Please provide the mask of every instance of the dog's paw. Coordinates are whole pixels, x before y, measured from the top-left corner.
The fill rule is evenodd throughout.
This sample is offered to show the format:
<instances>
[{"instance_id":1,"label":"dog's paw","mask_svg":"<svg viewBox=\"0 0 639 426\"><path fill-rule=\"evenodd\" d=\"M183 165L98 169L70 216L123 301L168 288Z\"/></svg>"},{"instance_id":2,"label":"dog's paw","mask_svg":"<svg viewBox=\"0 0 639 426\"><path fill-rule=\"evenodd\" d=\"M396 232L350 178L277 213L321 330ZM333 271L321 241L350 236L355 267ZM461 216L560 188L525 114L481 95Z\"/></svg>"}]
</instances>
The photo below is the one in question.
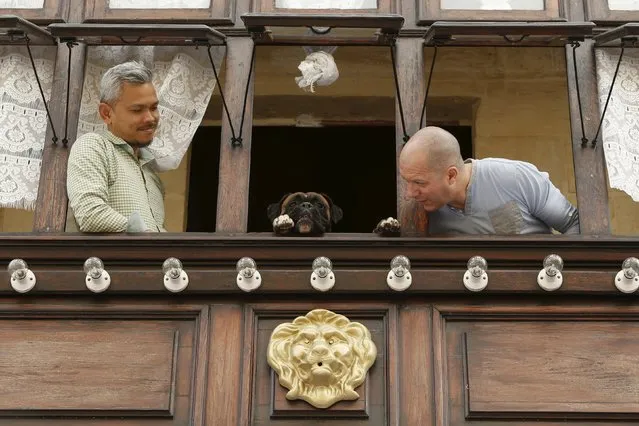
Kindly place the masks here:
<instances>
[{"instance_id":1,"label":"dog's paw","mask_svg":"<svg viewBox=\"0 0 639 426\"><path fill-rule=\"evenodd\" d=\"M377 225L374 230L374 232L383 236L400 236L400 224L398 220L391 217L385 218L387 219L382 219Z\"/></svg>"},{"instance_id":2,"label":"dog's paw","mask_svg":"<svg viewBox=\"0 0 639 426\"><path fill-rule=\"evenodd\" d=\"M273 231L277 234L285 234L289 232L294 226L294 221L286 214L284 214L279 216L273 220Z\"/></svg>"}]
</instances>

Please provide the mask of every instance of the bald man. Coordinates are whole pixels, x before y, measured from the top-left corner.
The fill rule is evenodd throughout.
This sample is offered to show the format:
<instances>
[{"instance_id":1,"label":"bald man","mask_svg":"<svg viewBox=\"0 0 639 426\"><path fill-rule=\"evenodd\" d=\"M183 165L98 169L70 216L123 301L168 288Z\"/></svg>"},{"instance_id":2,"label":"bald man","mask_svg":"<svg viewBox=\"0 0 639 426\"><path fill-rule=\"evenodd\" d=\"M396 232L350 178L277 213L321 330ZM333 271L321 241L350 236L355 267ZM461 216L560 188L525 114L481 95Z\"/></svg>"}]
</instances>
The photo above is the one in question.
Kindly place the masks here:
<instances>
[{"instance_id":1,"label":"bald man","mask_svg":"<svg viewBox=\"0 0 639 426\"><path fill-rule=\"evenodd\" d=\"M428 213L428 234L456 233L461 234L527 234L550 233L554 230L567 234L579 234L579 222L578 211L551 182L547 173L541 172L532 164L520 161L492 158L463 160L460 153L459 143L453 135L441 128L430 126L420 130L405 145L400 155L399 163L400 175L406 183L406 196L417 201Z\"/></svg>"}]
</instances>

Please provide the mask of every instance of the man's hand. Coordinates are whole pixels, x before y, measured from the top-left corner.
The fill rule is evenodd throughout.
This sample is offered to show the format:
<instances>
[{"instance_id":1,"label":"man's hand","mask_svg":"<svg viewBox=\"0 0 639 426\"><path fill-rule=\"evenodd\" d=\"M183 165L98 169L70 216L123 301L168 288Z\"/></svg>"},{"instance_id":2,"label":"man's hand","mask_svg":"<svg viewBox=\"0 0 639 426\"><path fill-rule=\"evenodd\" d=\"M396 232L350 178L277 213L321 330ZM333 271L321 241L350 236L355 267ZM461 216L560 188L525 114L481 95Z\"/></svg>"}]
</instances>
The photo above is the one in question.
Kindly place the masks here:
<instances>
[{"instance_id":1,"label":"man's hand","mask_svg":"<svg viewBox=\"0 0 639 426\"><path fill-rule=\"evenodd\" d=\"M137 232L150 232L145 223L138 212L134 211L128 219L127 227L126 232L132 233Z\"/></svg>"},{"instance_id":2,"label":"man's hand","mask_svg":"<svg viewBox=\"0 0 639 426\"><path fill-rule=\"evenodd\" d=\"M382 220L378 223L373 232L386 237L400 236L401 227L399 222L397 219L390 217Z\"/></svg>"}]
</instances>

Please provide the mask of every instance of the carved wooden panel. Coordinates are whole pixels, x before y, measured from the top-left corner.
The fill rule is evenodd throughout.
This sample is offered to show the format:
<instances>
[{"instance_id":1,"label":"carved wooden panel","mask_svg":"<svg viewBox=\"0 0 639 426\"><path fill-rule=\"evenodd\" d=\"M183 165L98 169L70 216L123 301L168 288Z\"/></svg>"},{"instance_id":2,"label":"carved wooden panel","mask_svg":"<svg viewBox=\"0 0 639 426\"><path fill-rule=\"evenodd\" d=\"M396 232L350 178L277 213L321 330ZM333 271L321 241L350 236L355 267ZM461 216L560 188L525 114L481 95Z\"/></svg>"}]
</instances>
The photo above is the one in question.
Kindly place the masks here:
<instances>
[{"instance_id":1,"label":"carved wooden panel","mask_svg":"<svg viewBox=\"0 0 639 426\"><path fill-rule=\"evenodd\" d=\"M16 15L33 22L37 24L47 24L53 22L61 22L67 19L67 2L64 0L0 0L0 15Z\"/></svg>"},{"instance_id":2,"label":"carved wooden panel","mask_svg":"<svg viewBox=\"0 0 639 426\"><path fill-rule=\"evenodd\" d=\"M418 25L426 25L438 20L509 21L539 21L560 20L567 16L565 9L566 5L565 0L418 0Z\"/></svg>"},{"instance_id":3,"label":"carved wooden panel","mask_svg":"<svg viewBox=\"0 0 639 426\"><path fill-rule=\"evenodd\" d=\"M235 0L107 0L86 0L85 22L119 22L160 23L164 22L177 23L187 23L194 24L199 23L211 25L231 25L233 21L233 16L235 5Z\"/></svg>"},{"instance_id":4,"label":"carved wooden panel","mask_svg":"<svg viewBox=\"0 0 639 426\"><path fill-rule=\"evenodd\" d=\"M53 306L41 301L33 304L0 305L0 341L2 345L0 361L0 425L3 418L23 419L34 418L41 424L75 424L90 425L108 420L110 424L138 424L149 419L155 425L204 424L190 420L193 412L202 412L204 408L200 396L204 390L201 383L206 377L196 377L194 367L205 362L206 349L199 346L204 334L208 332L208 310L195 309L172 310L153 306L109 306L100 310L88 308L81 310L71 305Z\"/></svg>"},{"instance_id":5,"label":"carved wooden panel","mask_svg":"<svg viewBox=\"0 0 639 426\"><path fill-rule=\"evenodd\" d=\"M587 15L586 19L594 22L609 23L620 23L635 22L639 21L639 2L635 0L585 0Z\"/></svg>"},{"instance_id":6,"label":"carved wooden panel","mask_svg":"<svg viewBox=\"0 0 639 426\"><path fill-rule=\"evenodd\" d=\"M510 420L517 425L558 423L579 425L585 422L609 422L623 420L635 425L639 419L639 402L636 397L636 391L639 387L639 367L635 362L639 344L634 337L639 331L639 315L635 312L621 313L622 307L612 308L604 313L583 307L581 313L558 307L555 308L487 308L472 314L468 308L453 308L451 313L447 308L440 308L443 312L435 312L434 323L437 328L434 349L440 360L436 373L436 387L443 390L444 396L441 402L445 405L439 415L444 424L473 424L479 420L489 421Z\"/></svg>"},{"instance_id":7,"label":"carved wooden panel","mask_svg":"<svg viewBox=\"0 0 639 426\"><path fill-rule=\"evenodd\" d=\"M179 323L138 321L132 326L122 321L101 320L75 321L1 320L0 325L0 336L3 348L3 356L0 362L0 388L12 390L0 399L0 411L36 410L95 411L125 413L133 416L148 414L170 417L175 398L174 387ZM74 379L67 381L60 380L66 376Z\"/></svg>"},{"instance_id":8,"label":"carved wooden panel","mask_svg":"<svg viewBox=\"0 0 639 426\"><path fill-rule=\"evenodd\" d=\"M389 352L386 342L394 338L390 336L391 330L395 336L394 325L390 326L390 319L394 317L392 307L380 305L368 307L363 304L357 309L344 305L319 304L305 306L297 305L265 305L250 308L247 312L247 325L246 336L254 336L254 340L247 342L246 350L251 352L250 358L244 366L244 371L254 371L251 385L245 384L245 388L253 388L250 424L271 425L298 425L302 417L305 424L312 424L316 421L324 425L334 424L341 425L346 421L351 425L378 425L389 424L393 409L389 405L388 393L391 388L391 372L388 368ZM302 400L289 401L285 397L287 390L279 384L277 376L267 362L267 349L272 331L281 323L289 322L319 307L347 316L349 320L358 322L367 327L377 348L377 356L363 384L355 390L359 393L359 400L338 402L326 409L319 409Z\"/></svg>"}]
</instances>

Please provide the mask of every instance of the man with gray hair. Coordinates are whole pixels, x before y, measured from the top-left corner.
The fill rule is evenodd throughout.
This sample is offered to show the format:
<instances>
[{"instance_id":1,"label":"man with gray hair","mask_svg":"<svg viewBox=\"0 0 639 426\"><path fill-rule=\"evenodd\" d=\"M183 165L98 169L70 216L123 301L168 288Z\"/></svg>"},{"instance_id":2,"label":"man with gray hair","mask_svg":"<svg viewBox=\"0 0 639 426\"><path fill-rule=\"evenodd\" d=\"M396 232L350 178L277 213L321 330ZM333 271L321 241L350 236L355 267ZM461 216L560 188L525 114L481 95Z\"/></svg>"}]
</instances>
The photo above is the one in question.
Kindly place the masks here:
<instances>
[{"instance_id":1,"label":"man with gray hair","mask_svg":"<svg viewBox=\"0 0 639 426\"><path fill-rule=\"evenodd\" d=\"M147 148L153 140L159 121L158 100L152 81L152 73L145 65L132 61L117 65L107 70L101 79L99 113L107 128L104 132L84 134L73 143L68 160L67 189L70 205L79 230L83 232L164 232L164 189L160 179L153 169L154 156Z\"/></svg>"},{"instance_id":2,"label":"man with gray hair","mask_svg":"<svg viewBox=\"0 0 639 426\"><path fill-rule=\"evenodd\" d=\"M579 233L579 220L578 211L551 182L547 173L540 171L531 163L498 158L472 159L463 161L457 139L452 134L438 127L430 126L419 130L406 144L400 154L399 163L400 175L406 183L406 196L418 202L428 214L428 234L456 233L461 234L516 234L551 233L553 229L566 234Z\"/></svg>"}]
</instances>

